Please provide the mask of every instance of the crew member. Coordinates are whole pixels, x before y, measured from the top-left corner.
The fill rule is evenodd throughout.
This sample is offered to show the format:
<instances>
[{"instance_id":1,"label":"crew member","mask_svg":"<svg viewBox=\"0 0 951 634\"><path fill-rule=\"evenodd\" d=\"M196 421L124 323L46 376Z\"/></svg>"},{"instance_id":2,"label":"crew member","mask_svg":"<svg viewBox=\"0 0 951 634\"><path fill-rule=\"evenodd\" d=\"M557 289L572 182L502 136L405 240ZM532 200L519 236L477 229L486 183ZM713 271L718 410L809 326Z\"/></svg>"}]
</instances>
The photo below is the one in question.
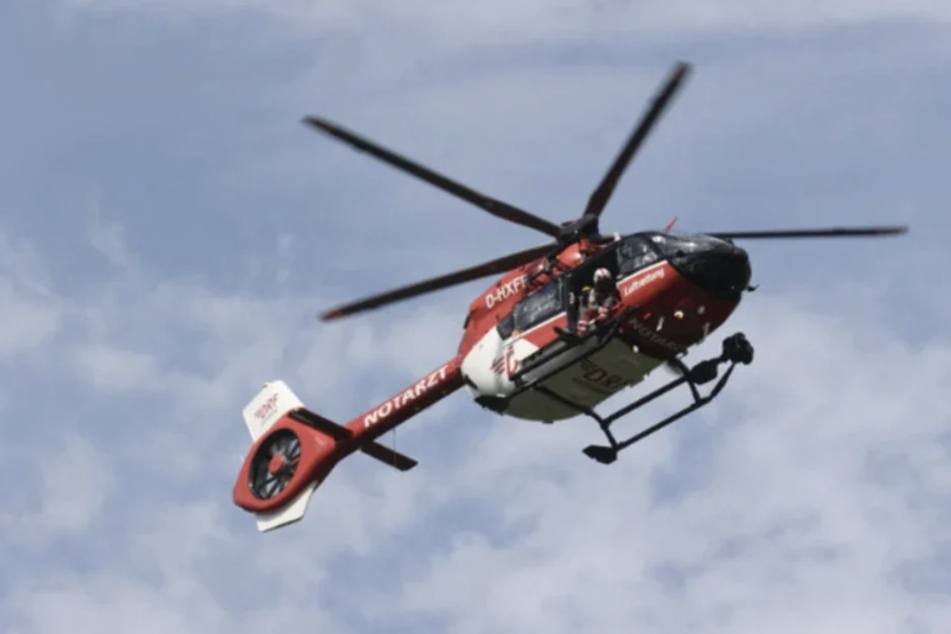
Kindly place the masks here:
<instances>
[{"instance_id":1,"label":"crew member","mask_svg":"<svg viewBox=\"0 0 951 634\"><path fill-rule=\"evenodd\" d=\"M600 322L609 317L616 308L620 306L621 297L611 273L605 266L596 270L593 277L593 286L585 289L583 300L584 312L578 324L578 333L583 334L595 322Z\"/></svg>"}]
</instances>

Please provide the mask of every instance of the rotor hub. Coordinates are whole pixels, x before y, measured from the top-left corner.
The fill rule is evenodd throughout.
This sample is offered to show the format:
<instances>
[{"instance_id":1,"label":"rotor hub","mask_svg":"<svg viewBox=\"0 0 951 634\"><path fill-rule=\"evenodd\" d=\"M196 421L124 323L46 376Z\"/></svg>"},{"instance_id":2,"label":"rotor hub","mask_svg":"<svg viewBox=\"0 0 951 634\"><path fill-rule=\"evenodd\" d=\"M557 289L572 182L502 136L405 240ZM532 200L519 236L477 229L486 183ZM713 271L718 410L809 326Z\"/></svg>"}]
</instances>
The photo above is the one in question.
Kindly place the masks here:
<instances>
[{"instance_id":1,"label":"rotor hub","mask_svg":"<svg viewBox=\"0 0 951 634\"><path fill-rule=\"evenodd\" d=\"M268 472L272 475L276 475L286 468L287 464L287 460L284 455L279 453L272 457L268 465Z\"/></svg>"}]
</instances>

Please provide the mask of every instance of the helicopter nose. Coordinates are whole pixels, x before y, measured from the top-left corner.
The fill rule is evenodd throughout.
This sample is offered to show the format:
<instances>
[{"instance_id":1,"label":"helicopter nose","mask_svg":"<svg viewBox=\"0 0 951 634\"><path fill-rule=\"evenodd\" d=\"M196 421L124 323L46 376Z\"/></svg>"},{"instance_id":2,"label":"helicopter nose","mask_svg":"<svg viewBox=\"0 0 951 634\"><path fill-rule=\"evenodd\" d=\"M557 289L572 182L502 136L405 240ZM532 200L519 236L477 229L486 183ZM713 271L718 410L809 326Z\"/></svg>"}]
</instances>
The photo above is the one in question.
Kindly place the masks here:
<instances>
[{"instance_id":1,"label":"helicopter nose","mask_svg":"<svg viewBox=\"0 0 951 634\"><path fill-rule=\"evenodd\" d=\"M691 281L711 293L737 302L743 291L748 288L752 273L749 256L745 250L727 242L721 242L701 251L692 253L672 263Z\"/></svg>"},{"instance_id":2,"label":"helicopter nose","mask_svg":"<svg viewBox=\"0 0 951 634\"><path fill-rule=\"evenodd\" d=\"M715 252L711 261L706 264L709 270L708 274L711 290L726 294L741 293L748 288L751 278L751 267L748 253L741 248L731 245L731 250L720 253Z\"/></svg>"}]
</instances>

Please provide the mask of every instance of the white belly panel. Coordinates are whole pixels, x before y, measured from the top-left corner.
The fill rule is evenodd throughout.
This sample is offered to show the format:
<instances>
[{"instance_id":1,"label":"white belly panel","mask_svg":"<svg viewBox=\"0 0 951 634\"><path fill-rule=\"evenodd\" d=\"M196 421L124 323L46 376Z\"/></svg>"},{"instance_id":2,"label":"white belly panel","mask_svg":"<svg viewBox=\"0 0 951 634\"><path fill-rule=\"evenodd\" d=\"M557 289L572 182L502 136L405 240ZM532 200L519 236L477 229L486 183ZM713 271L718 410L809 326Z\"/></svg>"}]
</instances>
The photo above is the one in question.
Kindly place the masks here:
<instances>
[{"instance_id":1,"label":"white belly panel","mask_svg":"<svg viewBox=\"0 0 951 634\"><path fill-rule=\"evenodd\" d=\"M580 347L556 358L526 378L530 380L548 373L572 359L568 366L542 381L540 385L577 405L591 409L625 388L639 383L662 362L634 352L629 346L615 339L597 352L583 359L575 360L584 354ZM528 390L514 397L505 413L512 416L531 420L552 421L572 418L580 413L578 409L560 401L538 390Z\"/></svg>"},{"instance_id":2,"label":"white belly panel","mask_svg":"<svg viewBox=\"0 0 951 634\"><path fill-rule=\"evenodd\" d=\"M662 362L635 352L627 345L616 339L586 358L579 359L597 344L592 340L571 348L523 376L523 384L532 382L554 371L550 377L544 379L539 385L583 407L592 408L626 387L636 385ZM496 329L492 329L477 343L462 362L462 372L470 384L471 391L477 396L509 397L519 391L519 387L509 377L540 350L519 336L503 342ZM511 398L503 414L523 419L550 422L572 418L579 414L578 410L538 390L533 389L524 391ZM550 346L541 353L546 354L555 348ZM561 342L554 347L566 347Z\"/></svg>"}]
</instances>

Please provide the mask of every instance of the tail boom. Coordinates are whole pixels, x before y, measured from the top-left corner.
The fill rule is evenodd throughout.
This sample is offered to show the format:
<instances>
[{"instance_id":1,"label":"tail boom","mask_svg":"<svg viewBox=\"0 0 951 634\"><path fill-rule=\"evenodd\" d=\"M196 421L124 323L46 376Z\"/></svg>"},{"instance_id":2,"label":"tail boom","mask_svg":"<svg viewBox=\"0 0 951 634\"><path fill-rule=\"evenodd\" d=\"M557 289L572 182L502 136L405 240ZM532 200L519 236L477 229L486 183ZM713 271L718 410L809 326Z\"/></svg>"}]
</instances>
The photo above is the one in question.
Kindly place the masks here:
<instances>
[{"instance_id":1,"label":"tail boom","mask_svg":"<svg viewBox=\"0 0 951 634\"><path fill-rule=\"evenodd\" d=\"M464 382L461 372L461 358L457 357L443 365L400 393L348 422L345 427L351 431L356 439L369 440L377 438L449 395L463 386Z\"/></svg>"},{"instance_id":2,"label":"tail boom","mask_svg":"<svg viewBox=\"0 0 951 634\"><path fill-rule=\"evenodd\" d=\"M346 443L356 444L361 452L388 464L402 471L407 471L419 464L412 459L380 444L371 439L361 441L348 426L341 426L313 412L302 408L290 413L290 417L297 422L307 425L329 436L342 445Z\"/></svg>"}]
</instances>

